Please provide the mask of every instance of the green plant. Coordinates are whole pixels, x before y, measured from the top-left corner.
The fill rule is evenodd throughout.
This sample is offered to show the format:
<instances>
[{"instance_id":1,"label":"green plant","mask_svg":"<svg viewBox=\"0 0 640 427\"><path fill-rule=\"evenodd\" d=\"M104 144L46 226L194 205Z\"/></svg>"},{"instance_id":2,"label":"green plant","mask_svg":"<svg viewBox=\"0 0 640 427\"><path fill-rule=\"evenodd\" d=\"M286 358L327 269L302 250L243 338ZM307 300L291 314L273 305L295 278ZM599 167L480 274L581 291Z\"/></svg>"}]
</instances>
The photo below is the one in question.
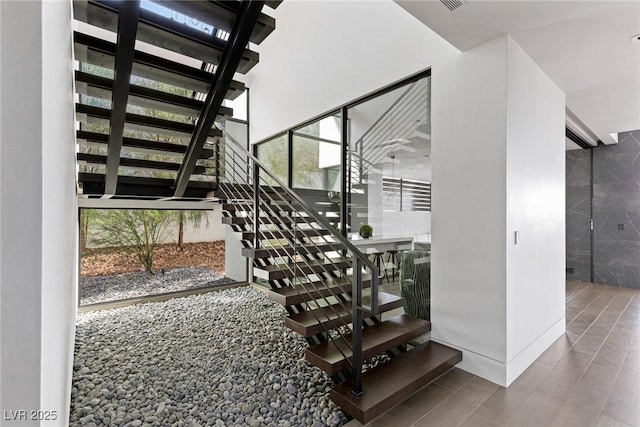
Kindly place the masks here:
<instances>
[{"instance_id":1,"label":"green plant","mask_svg":"<svg viewBox=\"0 0 640 427\"><path fill-rule=\"evenodd\" d=\"M373 228L369 225L368 224L364 224L360 226L359 234L364 238L369 238L371 237L373 232Z\"/></svg>"},{"instance_id":2,"label":"green plant","mask_svg":"<svg viewBox=\"0 0 640 427\"><path fill-rule=\"evenodd\" d=\"M95 222L95 233L92 237L92 241L102 246L117 246L129 249L133 252L136 258L148 272L154 274L153 265L153 258L155 247L166 239L169 225L175 219L172 211L141 210L105 210Z\"/></svg>"}]
</instances>

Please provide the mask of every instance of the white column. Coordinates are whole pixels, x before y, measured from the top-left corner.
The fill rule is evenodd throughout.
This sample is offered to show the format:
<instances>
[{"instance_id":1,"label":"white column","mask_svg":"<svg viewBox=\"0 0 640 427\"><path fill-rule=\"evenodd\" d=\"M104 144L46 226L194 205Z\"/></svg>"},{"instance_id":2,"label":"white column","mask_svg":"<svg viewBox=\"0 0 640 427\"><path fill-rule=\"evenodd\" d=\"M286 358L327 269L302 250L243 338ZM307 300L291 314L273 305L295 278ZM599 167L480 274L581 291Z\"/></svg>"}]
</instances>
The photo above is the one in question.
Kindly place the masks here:
<instances>
[{"instance_id":1,"label":"white column","mask_svg":"<svg viewBox=\"0 0 640 427\"><path fill-rule=\"evenodd\" d=\"M433 339L464 350L461 368L500 384L507 385L515 378L564 331L564 215L564 95L510 37L504 36L461 54L455 59L432 71L433 117L432 307ZM517 246L514 240L515 230L521 237Z\"/></svg>"},{"instance_id":2,"label":"white column","mask_svg":"<svg viewBox=\"0 0 640 427\"><path fill-rule=\"evenodd\" d=\"M41 425L37 420L31 420L30 410L55 411L57 419L49 425L65 425L68 421L76 301L77 257L74 138L71 44L71 2L24 2L2 1L0 5L0 163L0 278L2 283L0 297L1 326L0 375L2 379L0 402L1 425Z\"/></svg>"},{"instance_id":3,"label":"white column","mask_svg":"<svg viewBox=\"0 0 640 427\"><path fill-rule=\"evenodd\" d=\"M41 103L42 121L42 298L41 409L57 411L57 420L42 424L55 426L67 423L71 390L77 298L78 263L78 213L76 192L75 131L71 23L71 1L42 1L42 99Z\"/></svg>"}]
</instances>

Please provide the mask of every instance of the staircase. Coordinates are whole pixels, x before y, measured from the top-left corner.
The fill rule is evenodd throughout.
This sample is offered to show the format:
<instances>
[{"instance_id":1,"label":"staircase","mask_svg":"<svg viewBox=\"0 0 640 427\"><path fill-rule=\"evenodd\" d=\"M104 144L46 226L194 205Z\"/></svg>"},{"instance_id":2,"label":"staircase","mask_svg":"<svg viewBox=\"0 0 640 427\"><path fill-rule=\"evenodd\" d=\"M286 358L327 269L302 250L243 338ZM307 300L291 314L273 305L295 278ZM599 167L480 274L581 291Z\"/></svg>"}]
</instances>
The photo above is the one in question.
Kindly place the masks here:
<instances>
[{"instance_id":1,"label":"staircase","mask_svg":"<svg viewBox=\"0 0 640 427\"><path fill-rule=\"evenodd\" d=\"M401 314L392 317L387 313L404 305L400 297L379 291L379 272L374 264L309 204L261 165L258 159L227 135L225 152L236 155L225 155L225 170L233 179L222 178L215 195L222 203L223 221L239 235L243 246L242 255L252 260L254 279L268 284L268 297L283 306L288 314L284 320L286 326L307 339L306 360L331 376L335 384L329 395L332 400L361 423L366 423L403 400L461 361L461 352L433 342L413 346L412 341L430 331L430 322ZM249 171L241 181L233 170ZM264 185L266 177L279 186Z\"/></svg>"},{"instance_id":2,"label":"staircase","mask_svg":"<svg viewBox=\"0 0 640 427\"><path fill-rule=\"evenodd\" d=\"M288 328L304 336L309 344L305 359L330 375L336 381L330 397L348 413L366 423L460 361L461 353L434 343L413 346L409 342L431 330L429 322L404 315L392 317L387 313L402 306L401 298L379 291L379 270L336 229L347 230L333 205L323 207L326 217L281 182L225 131L225 123L234 113L222 103L235 99L245 91L244 84L234 79L236 73L245 74L260 60L255 49L275 28L275 20L263 11L263 7L276 8L281 1L158 0L153 2L102 0L74 0L74 57L79 67L75 72L77 135L78 189L81 198L203 201L215 195L222 203L225 223L238 233L243 245L242 254L252 260L254 278L268 283L270 298L284 306L288 314L284 320ZM361 151L377 145L389 124L381 123L367 135L373 142L361 142ZM367 158L387 155L388 149L371 149ZM207 30L188 25L186 21L207 23ZM264 177L279 186L265 185Z\"/></svg>"},{"instance_id":3,"label":"staircase","mask_svg":"<svg viewBox=\"0 0 640 427\"><path fill-rule=\"evenodd\" d=\"M82 198L157 200L205 200L217 186L220 163L217 141L226 120L233 116L232 109L222 104L237 99L245 90L245 84L234 79L237 73L245 74L259 62L259 53L255 50L275 29L275 19L262 10L277 7L282 1L156 0L152 2L104 0L73 0L74 28L74 58L78 64L74 74L76 93L78 192Z\"/></svg>"}]
</instances>

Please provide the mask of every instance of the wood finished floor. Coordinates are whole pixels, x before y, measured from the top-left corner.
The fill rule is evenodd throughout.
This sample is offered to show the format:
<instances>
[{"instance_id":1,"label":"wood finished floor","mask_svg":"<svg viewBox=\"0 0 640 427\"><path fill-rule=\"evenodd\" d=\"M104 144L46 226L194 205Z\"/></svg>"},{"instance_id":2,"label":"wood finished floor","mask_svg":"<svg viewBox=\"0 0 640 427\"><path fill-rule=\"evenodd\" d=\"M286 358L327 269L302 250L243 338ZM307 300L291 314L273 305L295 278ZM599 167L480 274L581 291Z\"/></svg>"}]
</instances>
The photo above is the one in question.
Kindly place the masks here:
<instances>
[{"instance_id":1,"label":"wood finished floor","mask_svg":"<svg viewBox=\"0 0 640 427\"><path fill-rule=\"evenodd\" d=\"M457 368L453 369L422 389L411 397L367 425L374 427L433 426L603 426L611 427L640 426L640 291L569 281L566 288L566 334L560 338L546 351L515 381L506 389ZM347 423L348 427L361 426L356 420Z\"/></svg>"}]
</instances>

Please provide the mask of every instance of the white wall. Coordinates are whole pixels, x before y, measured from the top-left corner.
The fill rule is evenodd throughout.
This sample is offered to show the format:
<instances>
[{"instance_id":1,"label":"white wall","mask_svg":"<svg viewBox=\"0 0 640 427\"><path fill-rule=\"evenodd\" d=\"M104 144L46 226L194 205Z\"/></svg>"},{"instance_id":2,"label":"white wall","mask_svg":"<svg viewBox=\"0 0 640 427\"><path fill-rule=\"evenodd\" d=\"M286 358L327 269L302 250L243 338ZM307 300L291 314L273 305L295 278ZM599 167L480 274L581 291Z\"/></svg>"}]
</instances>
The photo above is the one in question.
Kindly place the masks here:
<instances>
[{"instance_id":1,"label":"white wall","mask_svg":"<svg viewBox=\"0 0 640 427\"><path fill-rule=\"evenodd\" d=\"M400 212L396 211L383 211L383 227L385 235L392 235L411 236L427 234L431 233L431 212L409 211L404 211Z\"/></svg>"},{"instance_id":2,"label":"white wall","mask_svg":"<svg viewBox=\"0 0 640 427\"><path fill-rule=\"evenodd\" d=\"M507 262L507 382L511 381L541 354L565 328L565 161L564 120L565 95L515 42L509 38L507 56L508 75L507 80ZM515 245L512 239L516 230L519 234L519 243Z\"/></svg>"},{"instance_id":3,"label":"white wall","mask_svg":"<svg viewBox=\"0 0 640 427\"><path fill-rule=\"evenodd\" d=\"M470 50L433 73L442 73L448 77L433 85L433 118L432 305L433 339L463 349L463 361L459 367L503 385L508 385L564 331L564 186L563 146L564 96L542 72L509 37L504 36ZM514 246L514 230L519 230L520 243Z\"/></svg>"},{"instance_id":4,"label":"white wall","mask_svg":"<svg viewBox=\"0 0 640 427\"><path fill-rule=\"evenodd\" d=\"M1 389L0 408L3 414L2 425L39 425L38 421L4 420L5 410L56 410L58 419L51 425L66 425L69 403L75 315L75 278L77 270L73 119L71 60L70 2L59 2L44 5L40 2L0 2L0 89L2 93L0 108L2 123L0 127L0 174L1 294Z\"/></svg>"},{"instance_id":5,"label":"white wall","mask_svg":"<svg viewBox=\"0 0 640 427\"><path fill-rule=\"evenodd\" d=\"M2 284L2 245L0 244L0 377L3 371L2 354L2 334L4 330L2 327L3 323L2 306L3 308ZM2 166L2 133L1 131L2 127L2 105L0 101L0 167ZM1 67L2 56L0 50L0 100L2 99L2 65ZM0 172L0 220L2 216L2 199L1 195L2 191L2 175ZM0 5L0 49L2 46L1 42L2 38L2 8ZM2 396L3 392L1 385L0 388L0 411L4 408L3 400ZM2 228L0 224L0 242L2 241Z\"/></svg>"},{"instance_id":6,"label":"white wall","mask_svg":"<svg viewBox=\"0 0 640 427\"><path fill-rule=\"evenodd\" d=\"M248 259L241 254L242 246L239 233L234 232L230 226L224 226L225 236L225 276L232 279L240 282L247 281L247 273Z\"/></svg>"},{"instance_id":7,"label":"white wall","mask_svg":"<svg viewBox=\"0 0 640 427\"><path fill-rule=\"evenodd\" d=\"M211 242L225 239L225 226L222 222L222 213L220 205L214 206L211 211L207 211L198 227L188 221L185 225L183 238L185 243L207 242ZM166 237L162 243L177 243L178 239L178 224L174 222L169 227ZM102 247L99 244L89 241L87 245L90 248ZM89 235L91 236L96 230L90 225Z\"/></svg>"},{"instance_id":8,"label":"white wall","mask_svg":"<svg viewBox=\"0 0 640 427\"><path fill-rule=\"evenodd\" d=\"M42 130L42 302L41 371L40 408L47 410L57 410L59 419L42 425L60 425L60 420L68 420L73 359L77 295L78 229L75 171L75 137L72 70L71 5L69 1L42 2Z\"/></svg>"},{"instance_id":9,"label":"white wall","mask_svg":"<svg viewBox=\"0 0 640 427\"><path fill-rule=\"evenodd\" d=\"M219 206L212 211L206 213L206 220L204 217L199 227L196 227L189 223L185 225L184 234L184 240L186 243L203 242L211 242L225 239L225 230L226 226L222 223L222 214L221 207ZM177 226L174 234L173 232L168 240L168 241L177 242Z\"/></svg>"},{"instance_id":10,"label":"white wall","mask_svg":"<svg viewBox=\"0 0 640 427\"><path fill-rule=\"evenodd\" d=\"M481 376L495 378L499 372L489 372L490 367L475 367L474 355L481 355L484 361L493 361L497 364L505 364L506 342L506 229L506 151L505 131L506 125L506 38L493 41L463 54L444 66L433 70L432 102L432 336L438 341L451 344L464 350L462 367ZM436 84L437 76L446 76Z\"/></svg>"},{"instance_id":11,"label":"white wall","mask_svg":"<svg viewBox=\"0 0 640 427\"><path fill-rule=\"evenodd\" d=\"M411 15L390 0L362 2L326 1L283 2L272 14L277 22L277 29L259 46L261 60L248 75L247 83L251 89L251 141L255 142L405 77L453 57L458 51Z\"/></svg>"},{"instance_id":12,"label":"white wall","mask_svg":"<svg viewBox=\"0 0 640 427\"><path fill-rule=\"evenodd\" d=\"M0 103L2 118L0 155L1 161L0 217L2 266L1 277L2 312L1 339L2 364L0 372L2 395L0 410L40 409L41 313L42 258L41 253L42 171L40 166L42 161L41 94L42 77L41 70L41 17L40 4L36 2L0 2L1 16L0 57L2 97ZM33 421L2 421L3 425L37 425Z\"/></svg>"}]
</instances>

